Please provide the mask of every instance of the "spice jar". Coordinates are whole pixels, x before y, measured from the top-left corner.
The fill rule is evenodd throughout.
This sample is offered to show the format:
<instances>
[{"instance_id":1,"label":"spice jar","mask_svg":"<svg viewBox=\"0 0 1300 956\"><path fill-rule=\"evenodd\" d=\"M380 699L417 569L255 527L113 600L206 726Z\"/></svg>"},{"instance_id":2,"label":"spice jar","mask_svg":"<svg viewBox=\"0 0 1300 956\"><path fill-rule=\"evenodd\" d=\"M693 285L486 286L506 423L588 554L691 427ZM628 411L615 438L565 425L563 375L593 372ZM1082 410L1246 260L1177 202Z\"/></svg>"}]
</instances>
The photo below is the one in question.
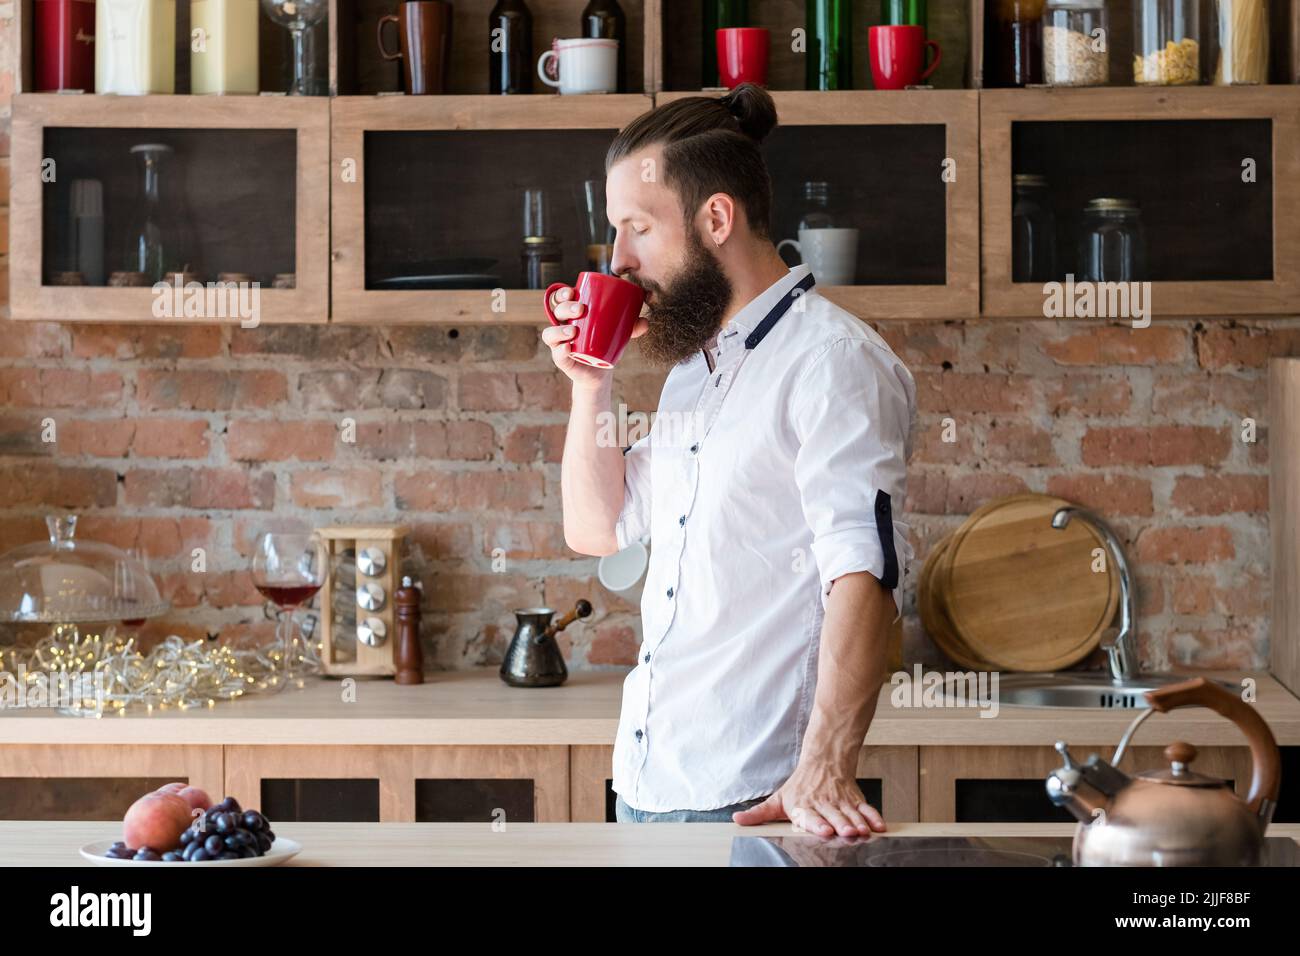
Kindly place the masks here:
<instances>
[{"instance_id":1,"label":"spice jar","mask_svg":"<svg viewBox=\"0 0 1300 956\"><path fill-rule=\"evenodd\" d=\"M546 236L526 236L523 240L523 250L521 256L523 269L524 287L528 289L544 289L554 282L562 280L563 255L558 238Z\"/></svg>"},{"instance_id":2,"label":"spice jar","mask_svg":"<svg viewBox=\"0 0 1300 956\"><path fill-rule=\"evenodd\" d=\"M1104 85L1108 82L1109 60L1108 21L1105 0L1046 0L1042 21L1042 50L1044 82L1053 86L1091 86Z\"/></svg>"},{"instance_id":3,"label":"spice jar","mask_svg":"<svg viewBox=\"0 0 1300 956\"><path fill-rule=\"evenodd\" d=\"M984 85L990 87L1019 87L1043 83L1041 37L1043 0L985 0L985 30Z\"/></svg>"},{"instance_id":4,"label":"spice jar","mask_svg":"<svg viewBox=\"0 0 1300 956\"><path fill-rule=\"evenodd\" d=\"M1138 85L1194 85L1200 82L1199 0L1134 0L1134 83Z\"/></svg>"},{"instance_id":5,"label":"spice jar","mask_svg":"<svg viewBox=\"0 0 1300 956\"><path fill-rule=\"evenodd\" d=\"M1216 0L1213 13L1207 64L1214 63L1213 84L1218 85L1263 84L1268 82L1269 50L1269 14L1267 0Z\"/></svg>"},{"instance_id":6,"label":"spice jar","mask_svg":"<svg viewBox=\"0 0 1300 956\"><path fill-rule=\"evenodd\" d=\"M1050 202L1046 177L1036 174L1014 174L1013 179L1012 237L1012 282L1050 282L1058 278L1056 272L1056 221Z\"/></svg>"},{"instance_id":7,"label":"spice jar","mask_svg":"<svg viewBox=\"0 0 1300 956\"><path fill-rule=\"evenodd\" d=\"M1138 207L1132 200L1119 198L1097 198L1090 201L1083 212L1079 250L1080 281L1101 282L1120 282L1141 281L1146 278L1146 252L1145 235Z\"/></svg>"}]
</instances>

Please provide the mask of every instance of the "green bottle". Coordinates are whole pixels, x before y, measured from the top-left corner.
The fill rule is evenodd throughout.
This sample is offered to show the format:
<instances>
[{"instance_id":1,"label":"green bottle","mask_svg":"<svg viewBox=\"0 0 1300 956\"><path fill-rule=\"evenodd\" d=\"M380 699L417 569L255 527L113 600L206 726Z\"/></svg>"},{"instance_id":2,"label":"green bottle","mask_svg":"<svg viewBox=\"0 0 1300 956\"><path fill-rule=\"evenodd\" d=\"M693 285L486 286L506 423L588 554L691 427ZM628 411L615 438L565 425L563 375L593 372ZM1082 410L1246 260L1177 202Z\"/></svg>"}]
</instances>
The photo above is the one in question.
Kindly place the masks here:
<instances>
[{"instance_id":1,"label":"green bottle","mask_svg":"<svg viewBox=\"0 0 1300 956\"><path fill-rule=\"evenodd\" d=\"M926 0L881 0L881 25L910 25L927 26L926 7Z\"/></svg>"},{"instance_id":2,"label":"green bottle","mask_svg":"<svg viewBox=\"0 0 1300 956\"><path fill-rule=\"evenodd\" d=\"M702 23L702 65L701 84L702 88L712 88L721 86L717 61L716 30L722 28L749 26L748 5L747 0L704 0Z\"/></svg>"},{"instance_id":3,"label":"green bottle","mask_svg":"<svg viewBox=\"0 0 1300 956\"><path fill-rule=\"evenodd\" d=\"M806 0L807 17L806 88L810 90L848 90L853 88L851 10L852 0Z\"/></svg>"}]
</instances>

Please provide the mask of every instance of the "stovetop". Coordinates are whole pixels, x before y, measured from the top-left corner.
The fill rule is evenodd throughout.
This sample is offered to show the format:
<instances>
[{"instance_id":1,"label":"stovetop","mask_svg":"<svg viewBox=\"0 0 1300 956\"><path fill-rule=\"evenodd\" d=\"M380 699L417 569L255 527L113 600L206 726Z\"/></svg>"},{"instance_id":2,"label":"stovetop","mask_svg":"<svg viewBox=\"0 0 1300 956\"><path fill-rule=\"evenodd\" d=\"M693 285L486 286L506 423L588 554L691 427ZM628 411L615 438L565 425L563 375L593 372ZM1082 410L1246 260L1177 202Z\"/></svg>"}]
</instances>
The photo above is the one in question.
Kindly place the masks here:
<instances>
[{"instance_id":1,"label":"stovetop","mask_svg":"<svg viewBox=\"0 0 1300 956\"><path fill-rule=\"evenodd\" d=\"M729 865L739 867L759 866L894 867L1072 867L1072 837L871 837L849 840L835 839L827 840L808 833L775 837L747 836L733 838ZM1265 837L1261 866L1300 866L1300 845L1290 837Z\"/></svg>"}]
</instances>

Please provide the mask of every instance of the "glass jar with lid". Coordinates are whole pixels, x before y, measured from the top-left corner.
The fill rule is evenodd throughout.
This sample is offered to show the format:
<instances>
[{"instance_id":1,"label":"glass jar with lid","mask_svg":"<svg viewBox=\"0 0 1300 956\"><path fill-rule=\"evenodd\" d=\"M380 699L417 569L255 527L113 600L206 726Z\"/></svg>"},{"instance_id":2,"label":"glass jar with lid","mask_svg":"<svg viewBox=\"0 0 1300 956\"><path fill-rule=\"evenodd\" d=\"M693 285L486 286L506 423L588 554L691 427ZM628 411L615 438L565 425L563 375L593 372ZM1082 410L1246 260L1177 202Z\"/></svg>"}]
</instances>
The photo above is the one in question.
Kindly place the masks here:
<instances>
[{"instance_id":1,"label":"glass jar with lid","mask_svg":"<svg viewBox=\"0 0 1300 956\"><path fill-rule=\"evenodd\" d=\"M1146 241L1138 204L1131 199L1103 197L1090 200L1083 211L1078 259L1079 281L1102 282L1121 282L1142 281L1146 279Z\"/></svg>"},{"instance_id":2,"label":"glass jar with lid","mask_svg":"<svg viewBox=\"0 0 1300 956\"><path fill-rule=\"evenodd\" d=\"M1200 83L1200 0L1134 0L1134 84L1139 85L1194 85Z\"/></svg>"},{"instance_id":3,"label":"glass jar with lid","mask_svg":"<svg viewBox=\"0 0 1300 956\"><path fill-rule=\"evenodd\" d=\"M1267 0L1217 0L1210 18L1211 24L1208 39L1206 70L1212 72L1212 82L1216 85L1237 85L1264 84L1268 82L1269 56L1269 13Z\"/></svg>"},{"instance_id":4,"label":"glass jar with lid","mask_svg":"<svg viewBox=\"0 0 1300 956\"><path fill-rule=\"evenodd\" d=\"M1013 179L1012 237L1012 278L1014 282L1049 282L1058 278L1056 270L1056 220L1050 201L1047 178L1037 174L1014 174Z\"/></svg>"},{"instance_id":5,"label":"glass jar with lid","mask_svg":"<svg viewBox=\"0 0 1300 956\"><path fill-rule=\"evenodd\" d=\"M1042 50L1044 83L1054 86L1099 86L1108 83L1109 59L1108 19L1105 0L1046 0L1042 21Z\"/></svg>"}]
</instances>

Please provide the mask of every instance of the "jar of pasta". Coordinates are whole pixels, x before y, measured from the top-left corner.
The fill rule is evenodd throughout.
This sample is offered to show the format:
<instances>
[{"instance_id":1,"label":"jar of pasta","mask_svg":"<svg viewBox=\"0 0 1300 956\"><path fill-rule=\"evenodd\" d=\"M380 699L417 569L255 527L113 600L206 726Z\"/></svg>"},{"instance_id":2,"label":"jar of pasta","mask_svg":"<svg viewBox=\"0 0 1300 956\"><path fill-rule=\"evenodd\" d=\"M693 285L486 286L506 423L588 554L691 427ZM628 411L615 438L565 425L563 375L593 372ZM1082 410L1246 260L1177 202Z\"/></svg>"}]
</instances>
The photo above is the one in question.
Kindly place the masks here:
<instances>
[{"instance_id":1,"label":"jar of pasta","mask_svg":"<svg viewBox=\"0 0 1300 956\"><path fill-rule=\"evenodd\" d=\"M1267 0L1210 0L1213 4L1211 19L1210 48L1207 52L1207 69L1213 68L1212 81L1215 85L1263 84L1268 82L1269 50L1269 14Z\"/></svg>"},{"instance_id":2,"label":"jar of pasta","mask_svg":"<svg viewBox=\"0 0 1300 956\"><path fill-rule=\"evenodd\" d=\"M1134 83L1138 85L1194 85L1200 82L1200 58L1199 0L1134 0Z\"/></svg>"}]
</instances>

